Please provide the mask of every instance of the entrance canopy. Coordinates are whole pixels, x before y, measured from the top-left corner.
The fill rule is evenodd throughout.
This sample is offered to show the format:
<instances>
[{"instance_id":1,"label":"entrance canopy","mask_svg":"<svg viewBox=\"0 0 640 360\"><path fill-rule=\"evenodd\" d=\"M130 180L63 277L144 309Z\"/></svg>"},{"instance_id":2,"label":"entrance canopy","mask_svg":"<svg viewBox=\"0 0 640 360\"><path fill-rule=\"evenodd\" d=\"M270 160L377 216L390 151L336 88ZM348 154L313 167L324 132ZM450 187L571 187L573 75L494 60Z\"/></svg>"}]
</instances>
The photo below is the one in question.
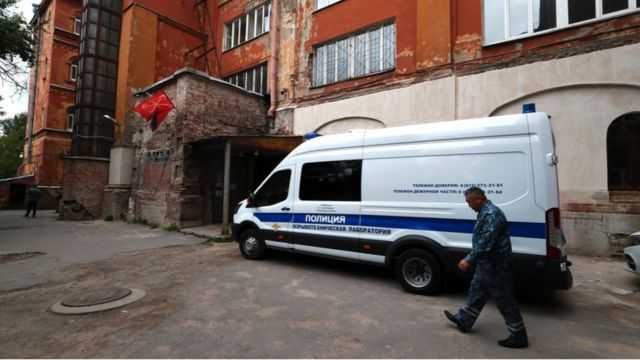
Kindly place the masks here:
<instances>
[{"instance_id":1,"label":"entrance canopy","mask_svg":"<svg viewBox=\"0 0 640 360\"><path fill-rule=\"evenodd\" d=\"M230 222L231 204L235 204L244 197L262 181L280 161L303 141L302 136L250 135L222 135L189 143L191 150L186 160L191 164L196 164L200 169L199 173L203 174L200 188L204 189L206 206L205 213L205 218L211 218L213 223L222 223L222 234L228 234ZM202 179L206 179L202 184Z\"/></svg>"}]
</instances>

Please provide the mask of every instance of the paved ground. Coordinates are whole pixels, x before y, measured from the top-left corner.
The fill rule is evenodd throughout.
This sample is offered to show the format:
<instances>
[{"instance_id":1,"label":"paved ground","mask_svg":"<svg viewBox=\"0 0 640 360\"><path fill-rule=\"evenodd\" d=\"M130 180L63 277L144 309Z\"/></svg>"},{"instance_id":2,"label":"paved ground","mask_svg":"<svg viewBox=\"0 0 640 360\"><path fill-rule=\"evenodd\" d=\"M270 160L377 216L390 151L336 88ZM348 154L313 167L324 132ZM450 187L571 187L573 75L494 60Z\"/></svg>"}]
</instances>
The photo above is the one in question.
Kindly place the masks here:
<instances>
[{"instance_id":1,"label":"paved ground","mask_svg":"<svg viewBox=\"0 0 640 360\"><path fill-rule=\"evenodd\" d=\"M24 211L0 211L0 263L2 267L0 274L0 292L35 286L58 278L60 270L69 265L107 259L117 254L165 246L194 244L201 243L202 239L156 229L118 222L93 221L89 222L64 222L56 220L56 214L52 211L40 211L37 218L24 218ZM2 261L2 258L12 258L7 254L20 254L25 252L42 253L28 261L10 262Z\"/></svg>"},{"instance_id":2,"label":"paved ground","mask_svg":"<svg viewBox=\"0 0 640 360\"><path fill-rule=\"evenodd\" d=\"M574 257L575 289L540 299L522 296L523 310L530 332L532 348L522 351L497 348L494 342L506 333L495 307L489 304L473 334L463 335L447 324L442 315L442 309L454 309L464 298L464 290L452 290L438 298L409 295L382 269L284 254L272 256L268 261L246 261L240 257L235 244L197 244L134 251L95 261L64 266L53 280L30 289L0 292L0 357L375 357L640 357L640 278L624 271L620 261ZM147 297L124 308L91 315L71 316L56 315L46 311L50 305L68 294L103 286L124 286L146 289ZM108 245L109 234L104 234L104 223L98 222L92 225L54 223L42 229L54 242L67 236L57 232L64 227L71 233L85 229L85 237L102 236ZM119 224L115 225L137 233L138 237L161 236L156 229ZM42 256L18 261L33 268L40 267ZM168 234L178 241L193 241L189 236ZM7 228L5 215L0 213L0 228ZM4 277L6 266L17 263L0 264L0 276ZM9 241L2 230L0 244Z\"/></svg>"}]
</instances>

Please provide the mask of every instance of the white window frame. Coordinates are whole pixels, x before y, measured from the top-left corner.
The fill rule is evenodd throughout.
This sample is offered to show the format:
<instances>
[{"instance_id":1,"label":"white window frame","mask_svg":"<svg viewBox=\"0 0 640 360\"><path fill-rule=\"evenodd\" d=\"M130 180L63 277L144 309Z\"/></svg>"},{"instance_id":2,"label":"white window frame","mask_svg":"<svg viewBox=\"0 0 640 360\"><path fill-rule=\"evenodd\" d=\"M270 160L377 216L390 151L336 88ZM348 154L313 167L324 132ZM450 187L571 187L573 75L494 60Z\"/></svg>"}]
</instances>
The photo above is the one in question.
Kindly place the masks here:
<instances>
[{"instance_id":1,"label":"white window frame","mask_svg":"<svg viewBox=\"0 0 640 360\"><path fill-rule=\"evenodd\" d=\"M330 6L334 4L343 1L341 0L324 0L324 1L320 0L316 0L315 9L318 10L323 9ZM323 4L321 6L321 1L325 4Z\"/></svg>"},{"instance_id":2,"label":"white window frame","mask_svg":"<svg viewBox=\"0 0 640 360\"><path fill-rule=\"evenodd\" d=\"M254 8L240 16L224 24L224 34L222 47L224 51L228 51L244 44L269 32L270 28L270 14L271 4L270 2L264 3ZM245 22L245 28L244 26L245 35L243 39L241 35L242 31L238 28L241 26L243 18ZM262 18L262 25L260 29L258 27L258 17ZM231 30L230 43L227 43L227 33ZM249 37L249 29L253 28L253 36ZM253 21L249 21L252 14L253 16ZM236 30L238 30L238 38L236 38Z\"/></svg>"},{"instance_id":3,"label":"white window frame","mask_svg":"<svg viewBox=\"0 0 640 360\"><path fill-rule=\"evenodd\" d=\"M82 26L82 19L78 17L75 17L74 19L72 32L77 35L80 35L81 30Z\"/></svg>"},{"instance_id":4,"label":"white window frame","mask_svg":"<svg viewBox=\"0 0 640 360\"><path fill-rule=\"evenodd\" d=\"M528 33L515 36L510 36L510 15L509 0L500 0L504 2L503 8L504 10L504 39L491 42L483 41L484 46L489 46L542 35L574 27L580 26L630 14L636 12L640 11L640 6L637 6L636 0L628 0L628 8L626 9L606 14L603 13L603 0L596 0L596 17L575 23L569 23L568 5L568 0L556 0L556 27L536 32L533 31L533 21L534 17L533 0L528 0ZM485 28L484 26L486 17L484 2L493 0L483 0L482 7L482 31L484 37Z\"/></svg>"},{"instance_id":5,"label":"white window frame","mask_svg":"<svg viewBox=\"0 0 640 360\"><path fill-rule=\"evenodd\" d=\"M69 69L69 80L75 82L78 80L78 64L76 63L71 63Z\"/></svg>"}]
</instances>

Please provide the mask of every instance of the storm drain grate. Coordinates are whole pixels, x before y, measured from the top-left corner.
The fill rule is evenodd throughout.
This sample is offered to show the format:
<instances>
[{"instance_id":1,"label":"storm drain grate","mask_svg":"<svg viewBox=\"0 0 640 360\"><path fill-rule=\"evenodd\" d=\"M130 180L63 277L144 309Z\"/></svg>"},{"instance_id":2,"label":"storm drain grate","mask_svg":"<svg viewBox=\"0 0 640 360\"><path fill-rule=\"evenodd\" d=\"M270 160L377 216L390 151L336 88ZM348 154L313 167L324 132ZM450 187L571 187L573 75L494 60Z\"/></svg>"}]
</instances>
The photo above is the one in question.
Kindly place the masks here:
<instances>
[{"instance_id":1,"label":"storm drain grate","mask_svg":"<svg viewBox=\"0 0 640 360\"><path fill-rule=\"evenodd\" d=\"M85 314L109 310L125 306L141 299L145 295L145 291L138 289L132 289L117 287L109 287L90 290L68 296L55 304L51 308L52 312L60 314Z\"/></svg>"}]
</instances>

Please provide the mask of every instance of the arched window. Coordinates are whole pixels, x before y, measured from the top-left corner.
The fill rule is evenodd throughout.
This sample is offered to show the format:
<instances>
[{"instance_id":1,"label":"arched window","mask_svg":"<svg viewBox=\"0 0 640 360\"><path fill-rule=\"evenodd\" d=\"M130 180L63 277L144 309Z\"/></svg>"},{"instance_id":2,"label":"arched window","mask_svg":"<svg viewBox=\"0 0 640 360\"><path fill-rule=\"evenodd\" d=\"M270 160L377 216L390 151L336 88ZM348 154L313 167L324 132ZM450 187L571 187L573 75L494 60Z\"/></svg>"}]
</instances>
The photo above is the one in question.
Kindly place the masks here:
<instances>
[{"instance_id":1,"label":"arched window","mask_svg":"<svg viewBox=\"0 0 640 360\"><path fill-rule=\"evenodd\" d=\"M613 121L608 130L607 137L608 165L608 179L610 191L640 191L640 112L635 112L626 114Z\"/></svg>"}]
</instances>

